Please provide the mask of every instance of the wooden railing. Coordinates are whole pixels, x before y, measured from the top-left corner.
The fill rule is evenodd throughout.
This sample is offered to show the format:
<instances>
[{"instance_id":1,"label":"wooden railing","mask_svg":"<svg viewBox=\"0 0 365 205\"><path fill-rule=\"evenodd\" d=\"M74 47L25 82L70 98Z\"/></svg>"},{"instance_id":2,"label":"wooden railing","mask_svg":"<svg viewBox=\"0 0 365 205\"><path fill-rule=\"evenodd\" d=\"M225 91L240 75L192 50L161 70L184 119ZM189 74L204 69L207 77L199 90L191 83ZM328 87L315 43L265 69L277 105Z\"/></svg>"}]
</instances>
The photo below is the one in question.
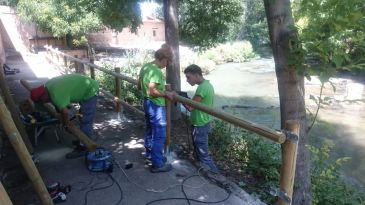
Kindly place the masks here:
<instances>
[{"instance_id":1,"label":"wooden railing","mask_svg":"<svg viewBox=\"0 0 365 205\"><path fill-rule=\"evenodd\" d=\"M232 124L259 134L259 135L282 145L282 164L280 172L280 189L278 193L278 205L291 204L293 190L297 153L299 137L299 123L296 121L286 121L285 126L285 130L281 132L272 129L237 117L233 115L221 111L183 97L176 95L173 100L190 106L194 108L205 112L217 118ZM67 73L68 65L72 62L75 64L80 63L88 67L92 78L95 79L95 74L94 69L102 71L115 77L116 80L115 95L112 94L104 89L100 91L106 96L118 103L138 114L144 115L144 112L130 105L121 99L120 96L121 91L120 80L123 80L133 84L133 85L137 85L137 80L125 75L119 73L120 69L116 69L115 72L93 64L93 59L83 60L76 58L61 52L48 46L45 46L47 53L47 60L61 69L66 69ZM171 103L167 102L167 129L166 144L169 145L170 141L170 133L171 125L170 118ZM120 109L116 108L119 113Z\"/></svg>"}]
</instances>

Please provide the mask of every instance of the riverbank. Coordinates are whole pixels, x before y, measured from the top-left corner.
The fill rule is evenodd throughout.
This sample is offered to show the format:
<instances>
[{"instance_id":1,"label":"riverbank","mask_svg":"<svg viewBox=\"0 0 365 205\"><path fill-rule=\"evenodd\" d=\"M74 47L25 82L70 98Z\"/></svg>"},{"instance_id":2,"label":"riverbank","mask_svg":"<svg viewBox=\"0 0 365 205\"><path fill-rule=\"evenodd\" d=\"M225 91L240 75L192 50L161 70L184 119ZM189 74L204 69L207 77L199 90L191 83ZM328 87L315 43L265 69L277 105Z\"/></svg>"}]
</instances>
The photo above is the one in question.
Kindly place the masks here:
<instances>
[{"instance_id":1,"label":"riverbank","mask_svg":"<svg viewBox=\"0 0 365 205\"><path fill-rule=\"evenodd\" d=\"M319 146L325 141L330 141L333 145L332 155L331 159L335 159L343 157L351 157L352 159L343 165L344 174L352 183L361 186L365 185L365 158L365 137L363 134L365 131L365 98L364 81L361 82L346 78L332 78L331 80L336 88L336 92L329 83L325 85L324 94L329 104L323 105L319 112L318 121L314 124L313 129L309 135L310 143L315 146ZM243 63L230 63L217 66L218 67L205 77L210 80L215 87L216 95L216 102L215 107L221 109L223 106L227 112L231 112L251 121L265 125L275 129L279 129L280 123L279 97L273 59L259 59ZM319 79L313 76L311 81L306 80L305 84L306 92L306 106L314 114L317 107L312 99L310 99L310 95L319 96L320 84ZM196 88L187 84L184 76L181 76L182 86L182 90L188 91L191 97Z\"/></svg>"}]
</instances>

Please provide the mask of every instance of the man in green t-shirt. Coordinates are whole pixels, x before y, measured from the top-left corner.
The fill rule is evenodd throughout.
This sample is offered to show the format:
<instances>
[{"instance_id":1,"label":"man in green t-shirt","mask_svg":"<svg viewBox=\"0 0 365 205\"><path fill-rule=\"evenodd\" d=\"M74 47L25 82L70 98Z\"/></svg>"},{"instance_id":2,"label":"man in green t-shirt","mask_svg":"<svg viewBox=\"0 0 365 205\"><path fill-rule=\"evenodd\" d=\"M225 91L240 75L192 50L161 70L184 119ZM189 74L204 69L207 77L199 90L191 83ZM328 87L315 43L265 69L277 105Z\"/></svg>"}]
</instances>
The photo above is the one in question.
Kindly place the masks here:
<instances>
[{"instance_id":1,"label":"man in green t-shirt","mask_svg":"<svg viewBox=\"0 0 365 205\"><path fill-rule=\"evenodd\" d=\"M94 80L86 76L78 74L69 74L56 77L48 80L45 84L31 90L31 99L35 102L51 102L61 114L65 128L69 125L69 111L68 107L72 103L80 103L80 114L83 116L80 120L80 128L82 132L91 138L93 133L93 124L95 113L97 100L97 96L99 89L99 84ZM74 158L83 156L86 150L85 146L81 144L75 147L73 152L67 154L65 158Z\"/></svg>"},{"instance_id":2,"label":"man in green t-shirt","mask_svg":"<svg viewBox=\"0 0 365 205\"><path fill-rule=\"evenodd\" d=\"M169 172L172 168L171 164L167 163L163 155L166 133L166 117L165 96L171 100L172 100L174 94L170 92L166 92L164 87L165 81L161 69L165 68L172 59L172 52L166 45L155 52L155 59L153 62L145 64L141 69L139 74L138 87L140 89L144 99L143 105L145 114L146 126L144 141L144 145L146 149L145 155L145 159L152 162L151 173Z\"/></svg>"},{"instance_id":3,"label":"man in green t-shirt","mask_svg":"<svg viewBox=\"0 0 365 205\"><path fill-rule=\"evenodd\" d=\"M219 173L219 172L213 160L209 155L208 144L208 134L210 130L210 123L212 119L210 115L204 112L185 105L185 106L191 113L190 117L192 125L192 136L194 144L195 151L200 161L206 166L208 166L210 171L214 173ZM184 71L188 83L193 86L197 84L198 86L192 100L199 102L207 106L212 107L214 103L214 89L211 83L203 77L201 68L193 63L192 65L188 66Z\"/></svg>"}]
</instances>

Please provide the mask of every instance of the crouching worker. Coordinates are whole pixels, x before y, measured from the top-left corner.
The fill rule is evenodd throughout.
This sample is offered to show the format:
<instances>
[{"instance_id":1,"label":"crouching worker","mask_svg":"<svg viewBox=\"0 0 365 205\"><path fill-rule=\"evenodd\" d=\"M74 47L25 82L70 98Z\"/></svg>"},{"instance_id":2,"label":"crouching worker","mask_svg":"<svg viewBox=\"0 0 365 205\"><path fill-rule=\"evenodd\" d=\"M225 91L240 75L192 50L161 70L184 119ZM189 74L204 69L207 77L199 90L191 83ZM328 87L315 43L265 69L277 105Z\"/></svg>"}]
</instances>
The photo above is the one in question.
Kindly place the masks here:
<instances>
[{"instance_id":1,"label":"crouching worker","mask_svg":"<svg viewBox=\"0 0 365 205\"><path fill-rule=\"evenodd\" d=\"M98 82L86 76L78 74L69 74L67 75L59 76L48 80L45 84L31 90L31 99L35 102L40 102L44 103L51 102L61 114L64 126L67 128L70 122L69 119L69 111L68 106L72 103L80 103L80 113L82 116L80 120L80 128L82 132L90 138L92 138L93 132L93 123L96 109L97 97L99 86ZM70 159L84 156L87 148L81 143L77 143L75 148L71 153L66 154L66 158Z\"/></svg>"},{"instance_id":2,"label":"crouching worker","mask_svg":"<svg viewBox=\"0 0 365 205\"><path fill-rule=\"evenodd\" d=\"M200 162L203 163L203 167L207 167L212 172L218 174L219 172L213 160L209 155L208 146L208 134L210 130L210 123L212 119L210 115L202 111L198 110L186 105L184 105L191 113L190 118L192 125L192 137L193 139L195 152ZM203 77L201 68L193 63L185 69L184 72L188 83L193 86L198 84L198 86L192 100L203 104L210 107L213 107L214 99L214 89L211 83Z\"/></svg>"}]
</instances>

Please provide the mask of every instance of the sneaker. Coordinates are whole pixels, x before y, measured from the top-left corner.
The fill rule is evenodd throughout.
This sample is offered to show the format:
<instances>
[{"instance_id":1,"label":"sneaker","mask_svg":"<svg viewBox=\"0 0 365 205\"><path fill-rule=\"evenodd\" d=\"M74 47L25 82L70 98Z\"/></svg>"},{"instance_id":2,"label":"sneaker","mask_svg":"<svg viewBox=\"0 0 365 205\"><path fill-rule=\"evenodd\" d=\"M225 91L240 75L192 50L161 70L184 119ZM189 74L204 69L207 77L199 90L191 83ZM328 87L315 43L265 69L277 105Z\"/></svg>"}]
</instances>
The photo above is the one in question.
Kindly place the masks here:
<instances>
[{"instance_id":1,"label":"sneaker","mask_svg":"<svg viewBox=\"0 0 365 205\"><path fill-rule=\"evenodd\" d=\"M152 166L150 170L152 173L167 172L171 171L172 169L172 165L168 163L165 163L162 167L156 168Z\"/></svg>"},{"instance_id":2,"label":"sneaker","mask_svg":"<svg viewBox=\"0 0 365 205\"><path fill-rule=\"evenodd\" d=\"M152 165L152 157L146 157L145 160L145 164L150 165L148 166ZM167 159L164 155L163 159L163 163L166 163L167 161Z\"/></svg>"},{"instance_id":3,"label":"sneaker","mask_svg":"<svg viewBox=\"0 0 365 205\"><path fill-rule=\"evenodd\" d=\"M73 159L78 158L84 156L85 156L86 152L87 151L85 147L81 146L76 147L72 152L66 154L66 159Z\"/></svg>"}]
</instances>

